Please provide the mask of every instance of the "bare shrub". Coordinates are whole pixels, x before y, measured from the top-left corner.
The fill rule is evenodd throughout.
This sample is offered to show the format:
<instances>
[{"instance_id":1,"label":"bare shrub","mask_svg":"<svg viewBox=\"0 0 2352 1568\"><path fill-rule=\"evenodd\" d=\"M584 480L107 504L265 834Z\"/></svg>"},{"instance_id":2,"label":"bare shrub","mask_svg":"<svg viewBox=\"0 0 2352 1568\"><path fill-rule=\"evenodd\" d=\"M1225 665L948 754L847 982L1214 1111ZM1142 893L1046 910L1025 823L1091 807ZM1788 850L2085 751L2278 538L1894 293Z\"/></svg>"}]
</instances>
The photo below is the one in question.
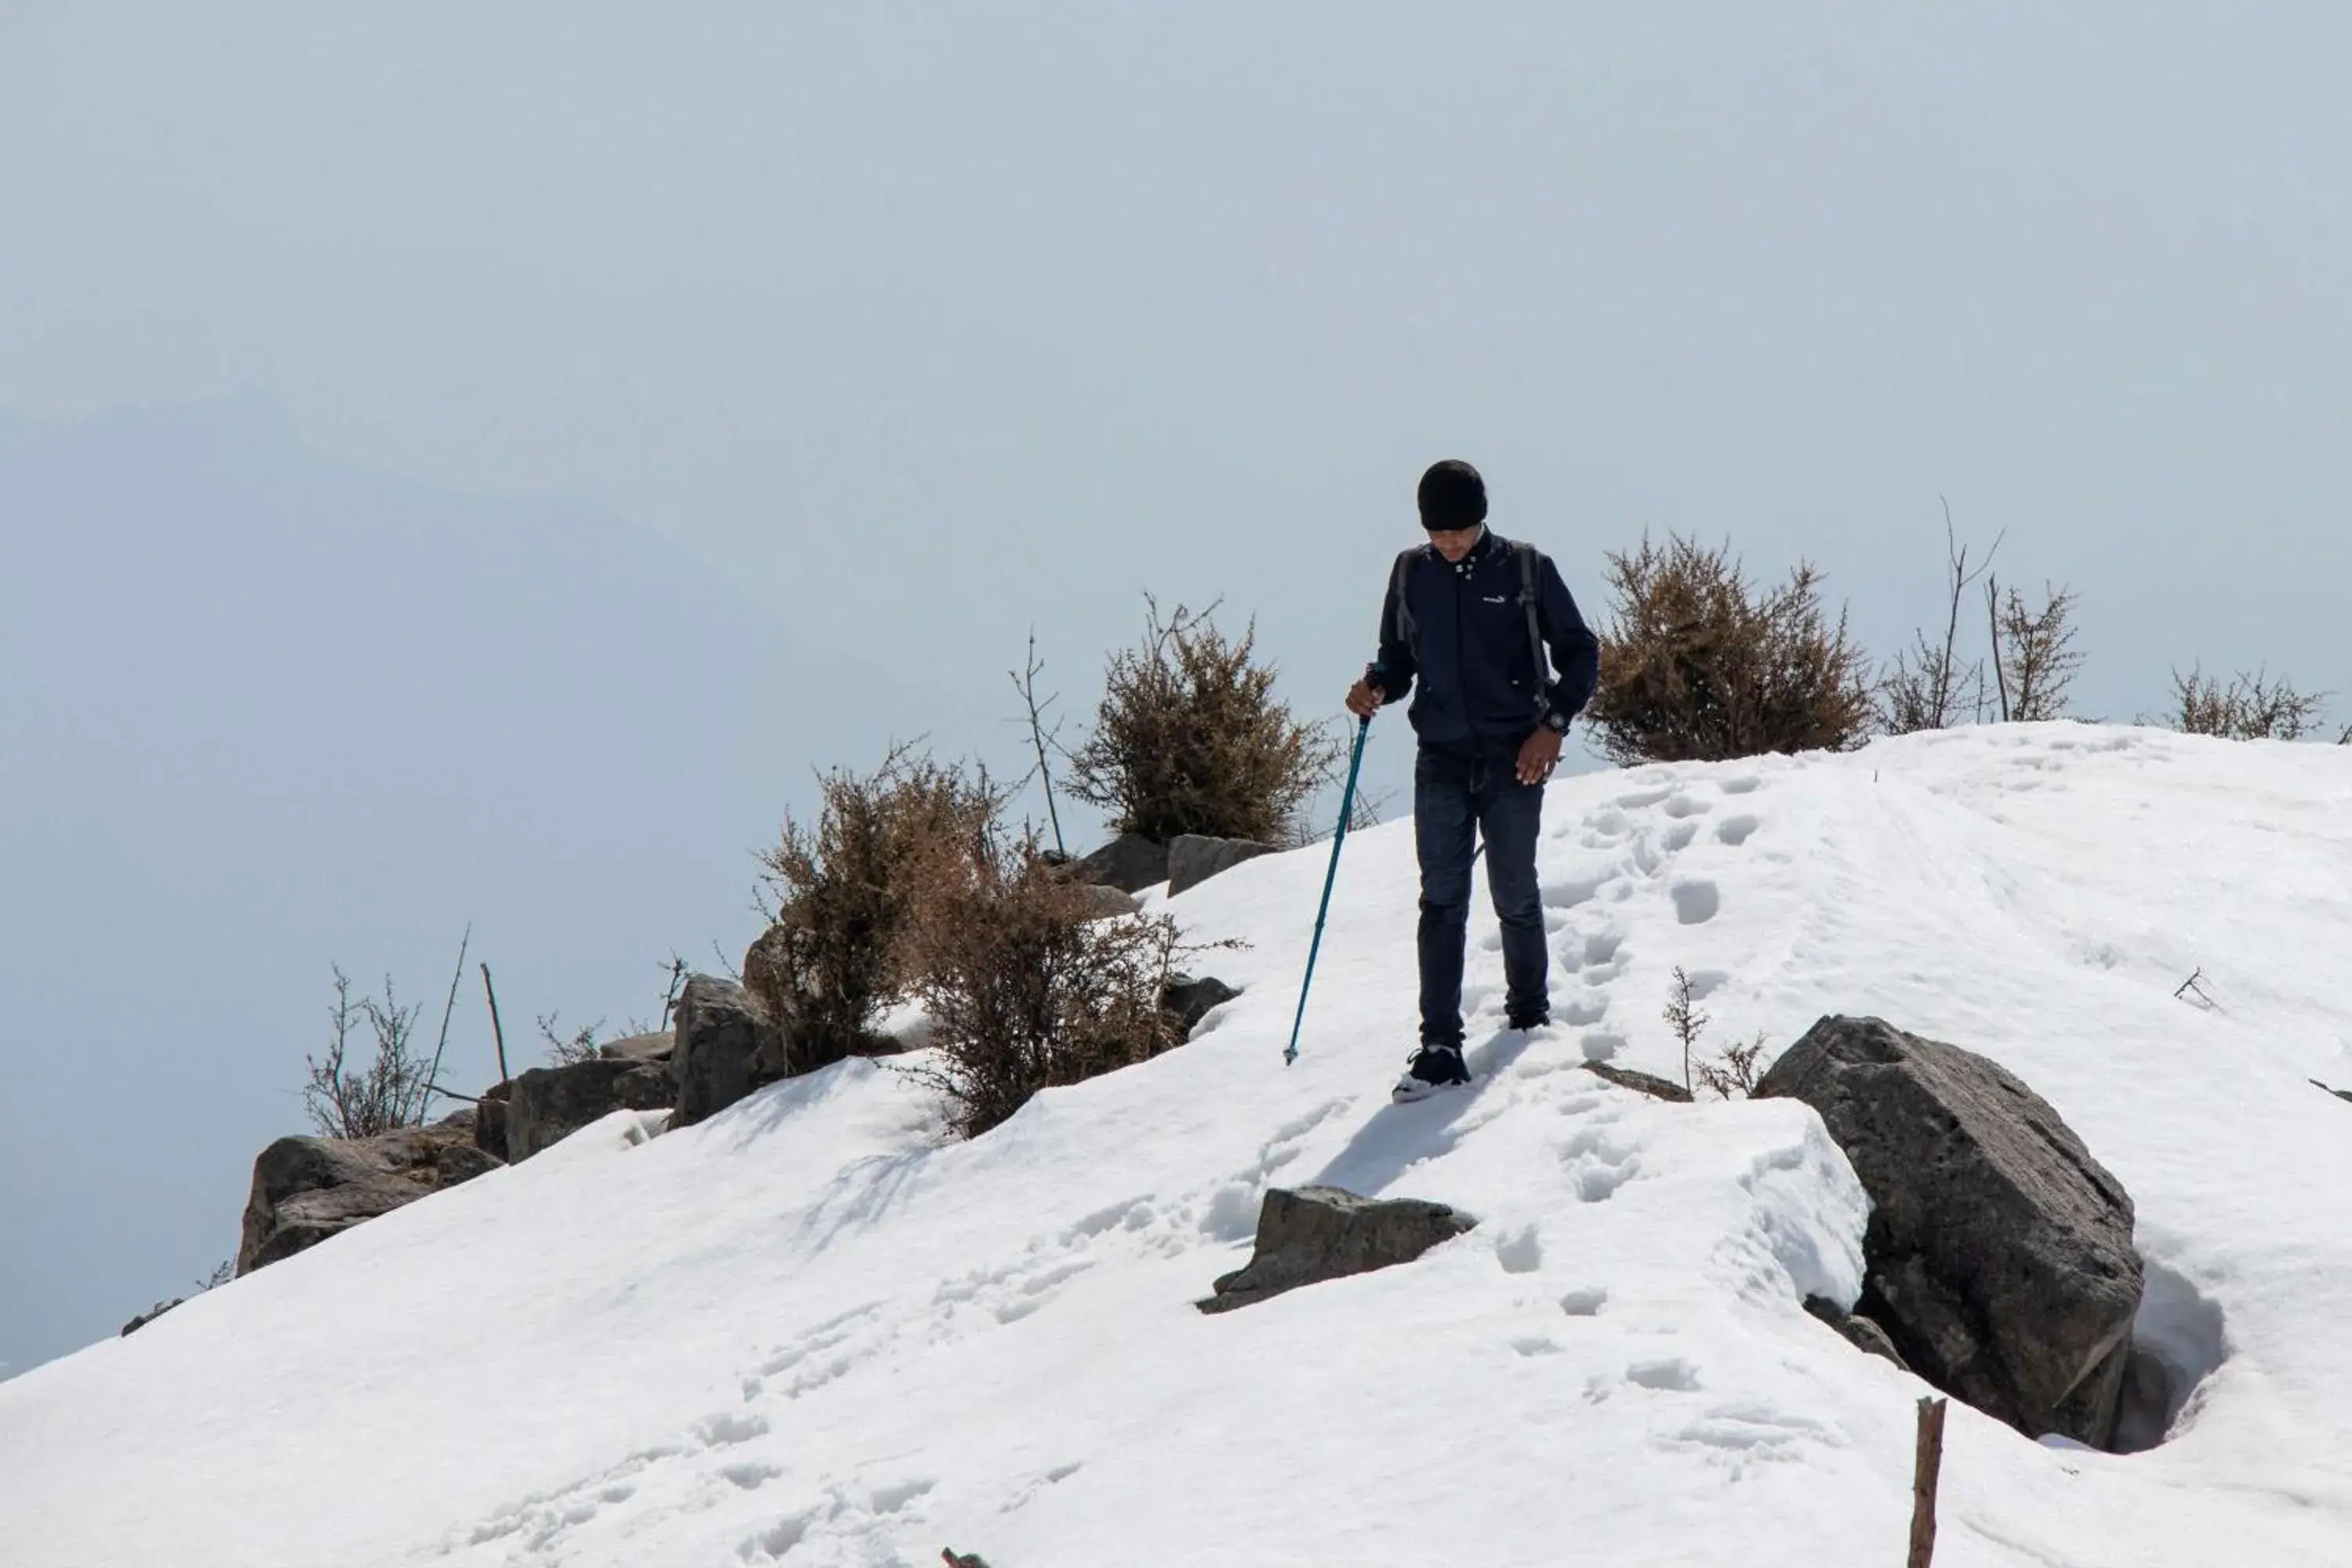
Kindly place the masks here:
<instances>
[{"instance_id":1,"label":"bare shrub","mask_svg":"<svg viewBox=\"0 0 2352 1568\"><path fill-rule=\"evenodd\" d=\"M1027 660L1022 671L1007 673L1024 703L1025 719L1035 760L1034 775L1041 781L1056 856L1068 856L1059 820L1051 763L1053 753L1068 754L1059 741L1060 721L1048 725L1045 718L1059 694L1039 698L1036 679L1045 668L1037 654L1034 628L1029 637Z\"/></svg>"},{"instance_id":2,"label":"bare shrub","mask_svg":"<svg viewBox=\"0 0 2352 1568\"><path fill-rule=\"evenodd\" d=\"M2185 675L2174 669L2172 707L2163 719L2169 727L2181 732L2236 740L2301 740L2316 730L2328 694L2299 690L2285 677L2269 678L2264 671L2240 672L2225 686L2218 677L2205 676L2199 667Z\"/></svg>"},{"instance_id":3,"label":"bare shrub","mask_svg":"<svg viewBox=\"0 0 2352 1568\"><path fill-rule=\"evenodd\" d=\"M1948 623L1938 637L1924 627L1916 632L1913 646L1895 657L1879 678L1877 695L1878 722L1887 733L1899 735L1948 727L1966 719L1984 716L1986 691L1982 661L1967 658L1959 650L1960 607L1967 590L1984 574L2000 545L2000 538L1973 570L1969 563L1969 547L1958 544L1947 501L1948 561L1945 580Z\"/></svg>"},{"instance_id":4,"label":"bare shrub","mask_svg":"<svg viewBox=\"0 0 2352 1568\"><path fill-rule=\"evenodd\" d=\"M1684 1088L1686 1093L1693 1091L1693 1057L1697 1043L1710 1021L1709 1016L1698 1009L1691 981L1685 970L1678 964L1673 972L1675 984L1668 1004L1662 1016L1675 1033L1682 1051L1684 1072Z\"/></svg>"},{"instance_id":5,"label":"bare shrub","mask_svg":"<svg viewBox=\"0 0 2352 1568\"><path fill-rule=\"evenodd\" d=\"M837 770L820 778L820 810L813 828L787 816L780 844L761 857L779 898L774 922L744 965L744 984L778 1016L791 1019L794 1071L807 1071L874 1046L873 1027L883 1005L906 986L908 936L919 875L975 853L1001 804L1001 795L984 772L969 772L900 746L871 774Z\"/></svg>"},{"instance_id":6,"label":"bare shrub","mask_svg":"<svg viewBox=\"0 0 2352 1568\"><path fill-rule=\"evenodd\" d=\"M962 1136L974 1137L1003 1122L1042 1089L1075 1083L1144 1060L1182 1042L1181 1021L1162 1006L1163 993L1181 959L1200 949L1184 943L1173 921L1165 916L1087 920L1086 891L1059 877L1031 828L1014 834L991 825L974 854L938 861L926 873L910 946L913 989L929 1016L936 1064L908 1069L946 1094L952 1128Z\"/></svg>"},{"instance_id":7,"label":"bare shrub","mask_svg":"<svg viewBox=\"0 0 2352 1568\"><path fill-rule=\"evenodd\" d=\"M430 1091L429 1064L418 1058L409 1047L419 1005L398 1004L391 977L385 978L383 1000L352 999L349 978L337 967L333 970L336 999L331 1010L331 1035L324 1059L306 1056L305 1109L322 1136L342 1139L367 1138L420 1123ZM359 1071L351 1066L352 1036L357 1024L364 1021L373 1037L374 1053Z\"/></svg>"},{"instance_id":8,"label":"bare shrub","mask_svg":"<svg viewBox=\"0 0 2352 1568\"><path fill-rule=\"evenodd\" d=\"M1196 615L1181 605L1163 622L1156 601L1147 598L1147 631L1140 644L1112 655L1093 733L1072 758L1071 794L1110 813L1113 827L1164 843L1183 833L1277 842L1299 808L1330 776L1343 748L1329 726L1301 722L1275 693L1276 669L1254 658L1254 624L1234 640L1213 624L1214 605Z\"/></svg>"},{"instance_id":9,"label":"bare shrub","mask_svg":"<svg viewBox=\"0 0 2352 1568\"><path fill-rule=\"evenodd\" d=\"M547 1045L547 1059L555 1066L568 1066L596 1058L599 1054L599 1037L604 1021L582 1026L567 1035L559 1026L560 1013L551 1013L536 1018L539 1033Z\"/></svg>"},{"instance_id":10,"label":"bare shrub","mask_svg":"<svg viewBox=\"0 0 2352 1568\"><path fill-rule=\"evenodd\" d=\"M1614 595L1611 623L1602 635L1601 681L1587 713L1607 756L1615 763L1724 760L1766 752L1853 749L1868 738L1873 718L1865 656L1849 638L1844 616L1831 623L1819 597L1820 574L1801 562L1786 584L1767 593L1752 588L1727 546L1710 548L1675 535L1664 548L1644 538L1636 552L1611 552L1607 574Z\"/></svg>"},{"instance_id":11,"label":"bare shrub","mask_svg":"<svg viewBox=\"0 0 2352 1568\"><path fill-rule=\"evenodd\" d=\"M1761 1060L1767 1038L1760 1033L1745 1042L1727 1047L1713 1062L1696 1062L1695 1070L1697 1081L1722 1099L1747 1098L1752 1094L1761 1075Z\"/></svg>"},{"instance_id":12,"label":"bare shrub","mask_svg":"<svg viewBox=\"0 0 2352 1568\"><path fill-rule=\"evenodd\" d=\"M2071 589L2045 584L2043 604L2032 610L2013 586L2001 593L1995 580L1987 578L1986 594L1992 644L1992 663L2001 720L2026 722L2052 721L2064 717L2069 689L2084 659L2074 647L2077 598Z\"/></svg>"},{"instance_id":13,"label":"bare shrub","mask_svg":"<svg viewBox=\"0 0 2352 1568\"><path fill-rule=\"evenodd\" d=\"M547 1059L555 1066L568 1066L599 1058L604 1046L615 1038L648 1036L668 1030L686 979L691 971L676 950L657 966L665 978L661 1005L655 1018L635 1014L608 1037L604 1019L567 1031L560 1024L560 1011L536 1017L538 1031L547 1047Z\"/></svg>"}]
</instances>

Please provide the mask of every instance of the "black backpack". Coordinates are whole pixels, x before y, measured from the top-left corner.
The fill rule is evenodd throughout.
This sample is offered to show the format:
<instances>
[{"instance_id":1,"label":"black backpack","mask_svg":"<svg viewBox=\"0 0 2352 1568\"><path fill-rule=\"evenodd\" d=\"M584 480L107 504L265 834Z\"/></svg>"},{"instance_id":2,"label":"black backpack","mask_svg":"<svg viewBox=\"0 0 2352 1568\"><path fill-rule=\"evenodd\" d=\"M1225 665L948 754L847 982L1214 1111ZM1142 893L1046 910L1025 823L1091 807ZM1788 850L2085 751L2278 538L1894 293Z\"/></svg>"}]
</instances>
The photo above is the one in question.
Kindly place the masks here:
<instances>
[{"instance_id":1,"label":"black backpack","mask_svg":"<svg viewBox=\"0 0 2352 1568\"><path fill-rule=\"evenodd\" d=\"M1550 679L1539 623L1539 606L1537 582L1539 552L1528 542L1505 542L1518 563L1521 581L1518 600L1525 613L1536 677L1534 700L1538 716L1549 710L1548 693ZM1425 544L1406 549L1399 555L1392 573L1392 592L1396 605L1396 621L1399 637L1412 652L1418 664L1417 622L1411 613L1406 591L1411 563L1433 547Z\"/></svg>"}]
</instances>

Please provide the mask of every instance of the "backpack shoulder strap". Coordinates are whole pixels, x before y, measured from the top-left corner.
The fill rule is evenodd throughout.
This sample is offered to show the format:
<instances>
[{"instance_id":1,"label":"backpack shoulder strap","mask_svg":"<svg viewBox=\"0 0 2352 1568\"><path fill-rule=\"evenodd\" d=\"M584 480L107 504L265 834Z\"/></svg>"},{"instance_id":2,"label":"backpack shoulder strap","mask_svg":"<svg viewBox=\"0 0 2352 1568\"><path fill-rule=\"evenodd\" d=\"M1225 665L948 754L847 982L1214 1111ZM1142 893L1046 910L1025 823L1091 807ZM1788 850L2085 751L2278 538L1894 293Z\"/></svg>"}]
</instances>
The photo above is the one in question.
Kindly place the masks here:
<instances>
[{"instance_id":1,"label":"backpack shoulder strap","mask_svg":"<svg viewBox=\"0 0 2352 1568\"><path fill-rule=\"evenodd\" d=\"M1549 679L1540 627L1538 580L1540 553L1531 542L1518 542L1513 546L1518 558L1521 580L1520 599L1526 617L1535 675L1535 701L1539 713L1547 709Z\"/></svg>"},{"instance_id":2,"label":"backpack shoulder strap","mask_svg":"<svg viewBox=\"0 0 2352 1568\"><path fill-rule=\"evenodd\" d=\"M1411 569L1415 560L1427 549L1426 545L1408 547L1399 554L1392 572L1392 594L1395 604L1395 628L1399 638L1418 659L1417 623L1411 611L1408 594Z\"/></svg>"}]
</instances>

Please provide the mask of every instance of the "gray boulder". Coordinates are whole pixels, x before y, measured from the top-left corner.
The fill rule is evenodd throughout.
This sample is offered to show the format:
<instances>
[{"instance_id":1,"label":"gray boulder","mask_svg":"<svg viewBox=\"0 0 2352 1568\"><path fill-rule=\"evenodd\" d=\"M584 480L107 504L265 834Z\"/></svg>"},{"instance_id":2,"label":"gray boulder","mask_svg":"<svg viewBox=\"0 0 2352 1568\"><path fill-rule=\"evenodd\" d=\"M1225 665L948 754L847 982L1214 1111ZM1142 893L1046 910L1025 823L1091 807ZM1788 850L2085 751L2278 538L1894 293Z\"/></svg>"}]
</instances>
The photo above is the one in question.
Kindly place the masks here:
<instances>
[{"instance_id":1,"label":"gray boulder","mask_svg":"<svg viewBox=\"0 0 2352 1568\"><path fill-rule=\"evenodd\" d=\"M508 1159L508 1110L513 1085L510 1079L488 1089L477 1104L471 1136L477 1148L503 1163Z\"/></svg>"},{"instance_id":2,"label":"gray boulder","mask_svg":"<svg viewBox=\"0 0 2352 1568\"><path fill-rule=\"evenodd\" d=\"M1075 881L1106 885L1129 893L1137 893L1170 879L1170 848L1138 833L1125 833L1073 864L1069 873Z\"/></svg>"},{"instance_id":3,"label":"gray boulder","mask_svg":"<svg viewBox=\"0 0 2352 1568\"><path fill-rule=\"evenodd\" d=\"M604 1042L597 1047L598 1056L609 1059L625 1059L633 1061L667 1063L674 1051L676 1036L672 1030L662 1031L623 1037Z\"/></svg>"},{"instance_id":4,"label":"gray boulder","mask_svg":"<svg viewBox=\"0 0 2352 1568\"><path fill-rule=\"evenodd\" d=\"M1906 1373L1911 1370L1882 1327L1867 1317L1849 1313L1825 1298L1808 1295L1801 1303L1805 1311L1832 1329L1858 1349L1885 1360Z\"/></svg>"},{"instance_id":5,"label":"gray boulder","mask_svg":"<svg viewBox=\"0 0 2352 1568\"><path fill-rule=\"evenodd\" d=\"M289 1136L271 1144L257 1157L235 1269L239 1277L313 1246L356 1225L494 1169L500 1163L476 1147L469 1133L444 1127L405 1129L361 1141Z\"/></svg>"},{"instance_id":6,"label":"gray boulder","mask_svg":"<svg viewBox=\"0 0 2352 1568\"><path fill-rule=\"evenodd\" d=\"M1096 883L1079 883L1071 889L1081 901L1082 918L1090 921L1134 915L1141 910L1142 903L1134 895L1107 884Z\"/></svg>"},{"instance_id":7,"label":"gray boulder","mask_svg":"<svg viewBox=\"0 0 2352 1568\"><path fill-rule=\"evenodd\" d=\"M1415 1199L1371 1200L1336 1188L1316 1186L1296 1190L1270 1189L1263 1201L1253 1258L1247 1267L1215 1280L1212 1298L1195 1303L1203 1313L1216 1313L1255 1303L1299 1287L1412 1261L1433 1247L1471 1229L1475 1222L1442 1204Z\"/></svg>"},{"instance_id":8,"label":"gray boulder","mask_svg":"<svg viewBox=\"0 0 2352 1568\"><path fill-rule=\"evenodd\" d=\"M1181 893L1249 859L1276 852L1276 846L1245 839L1214 837L1198 835L1180 835L1171 841L1167 853L1167 877L1170 897Z\"/></svg>"},{"instance_id":9,"label":"gray boulder","mask_svg":"<svg viewBox=\"0 0 2352 1568\"><path fill-rule=\"evenodd\" d=\"M738 984L698 973L687 978L675 1009L675 1046L667 1068L676 1087L674 1128L704 1121L766 1084L790 1075L786 1032L765 1006Z\"/></svg>"},{"instance_id":10,"label":"gray boulder","mask_svg":"<svg viewBox=\"0 0 2352 1568\"><path fill-rule=\"evenodd\" d=\"M529 1069L513 1079L504 1117L507 1160L518 1163L617 1110L669 1110L678 1092L666 1062L602 1056L574 1063Z\"/></svg>"},{"instance_id":11,"label":"gray boulder","mask_svg":"<svg viewBox=\"0 0 2352 1568\"><path fill-rule=\"evenodd\" d=\"M1793 1098L1813 1106L1847 1157L1874 1205L1864 1237L1865 1285L1856 1310L1882 1326L1907 1365L1932 1383L2034 1438L2055 1433L2099 1448L2110 1448L2143 1286L2142 1265L2132 1246L2134 1208L2126 1193L2049 1105L1998 1064L1958 1047L1910 1035L1877 1019L1824 1017L1779 1059L1756 1089L1756 1098Z\"/></svg>"},{"instance_id":12,"label":"gray boulder","mask_svg":"<svg viewBox=\"0 0 2352 1568\"><path fill-rule=\"evenodd\" d=\"M1181 975L1164 986L1161 994L1161 1006L1180 1019L1181 1035L1188 1037L1211 1010L1239 996L1239 990L1213 976L1197 979Z\"/></svg>"}]
</instances>

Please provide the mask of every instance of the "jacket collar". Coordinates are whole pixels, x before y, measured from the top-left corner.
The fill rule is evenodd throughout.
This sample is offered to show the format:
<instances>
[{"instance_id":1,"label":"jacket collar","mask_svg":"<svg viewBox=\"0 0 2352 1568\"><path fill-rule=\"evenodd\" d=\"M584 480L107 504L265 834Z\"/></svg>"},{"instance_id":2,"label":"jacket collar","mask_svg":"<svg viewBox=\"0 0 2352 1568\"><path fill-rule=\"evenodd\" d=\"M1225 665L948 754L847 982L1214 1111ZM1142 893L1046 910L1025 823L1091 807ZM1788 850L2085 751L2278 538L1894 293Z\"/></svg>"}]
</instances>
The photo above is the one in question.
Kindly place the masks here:
<instances>
[{"instance_id":1,"label":"jacket collar","mask_svg":"<svg viewBox=\"0 0 2352 1568\"><path fill-rule=\"evenodd\" d=\"M1464 558L1464 563L1473 566L1485 565L1507 546L1490 524L1483 529L1479 541ZM1447 563L1433 544L1425 544L1422 547L1423 557L1443 565Z\"/></svg>"}]
</instances>

